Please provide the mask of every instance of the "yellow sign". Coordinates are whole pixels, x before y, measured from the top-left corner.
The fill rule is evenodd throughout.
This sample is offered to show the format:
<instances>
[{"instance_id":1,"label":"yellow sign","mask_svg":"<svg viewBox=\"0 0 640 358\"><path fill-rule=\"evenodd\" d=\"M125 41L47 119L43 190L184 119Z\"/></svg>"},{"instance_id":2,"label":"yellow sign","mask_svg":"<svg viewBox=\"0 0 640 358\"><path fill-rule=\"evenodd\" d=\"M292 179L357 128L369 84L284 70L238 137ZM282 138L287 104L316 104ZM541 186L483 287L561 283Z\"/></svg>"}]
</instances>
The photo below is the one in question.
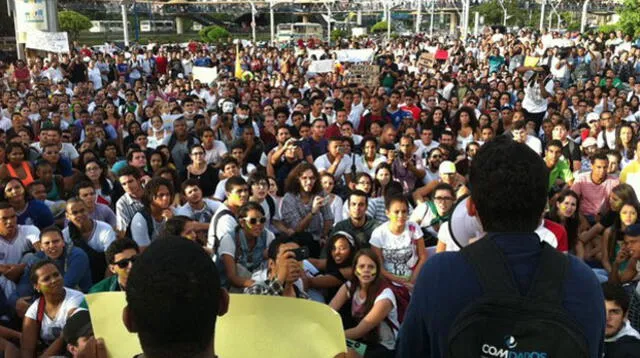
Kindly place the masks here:
<instances>
[{"instance_id":1,"label":"yellow sign","mask_svg":"<svg viewBox=\"0 0 640 358\"><path fill-rule=\"evenodd\" d=\"M229 312L218 320L216 326L215 349L218 356L227 358L266 357L290 358L303 356L307 358L326 358L336 356L346 351L346 342L340 316L327 305L300 299L280 297L231 294ZM129 333L122 322L122 311L126 304L125 294L121 292L106 292L86 296L92 320L93 329L96 337L104 339L110 357L131 357L142 352L137 335Z\"/></svg>"},{"instance_id":2,"label":"yellow sign","mask_svg":"<svg viewBox=\"0 0 640 358\"><path fill-rule=\"evenodd\" d=\"M525 56L524 66L530 67L534 67L537 66L540 59L539 57Z\"/></svg>"}]
</instances>

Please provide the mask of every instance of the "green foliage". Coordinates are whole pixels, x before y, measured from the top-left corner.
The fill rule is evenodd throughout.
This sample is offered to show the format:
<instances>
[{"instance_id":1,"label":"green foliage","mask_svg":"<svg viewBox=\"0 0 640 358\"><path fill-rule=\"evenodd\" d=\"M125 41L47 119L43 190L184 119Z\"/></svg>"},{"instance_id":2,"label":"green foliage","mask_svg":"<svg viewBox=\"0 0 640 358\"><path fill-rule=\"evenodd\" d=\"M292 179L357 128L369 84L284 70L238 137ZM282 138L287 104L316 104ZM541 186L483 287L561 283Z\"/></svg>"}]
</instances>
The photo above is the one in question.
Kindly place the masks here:
<instances>
[{"instance_id":1,"label":"green foliage","mask_svg":"<svg viewBox=\"0 0 640 358\"><path fill-rule=\"evenodd\" d=\"M480 13L480 15L484 17L484 25L503 25L504 13L502 8L498 0L489 0L471 9L471 13L476 11ZM519 4L517 0L505 0L504 5L507 11L508 18L507 21L507 26L515 26L513 25L523 26L523 24L529 24L529 12Z\"/></svg>"},{"instance_id":2,"label":"green foliage","mask_svg":"<svg viewBox=\"0 0 640 358\"><path fill-rule=\"evenodd\" d=\"M331 31L331 40L335 42L336 41L338 41L343 38L347 38L349 35L347 31L345 30L335 29Z\"/></svg>"},{"instance_id":3,"label":"green foliage","mask_svg":"<svg viewBox=\"0 0 640 358\"><path fill-rule=\"evenodd\" d=\"M59 25L61 31L65 31L69 33L73 39L77 39L80 32L88 30L92 27L91 20L87 17L81 14L74 11L61 11L58 13Z\"/></svg>"},{"instance_id":4,"label":"green foliage","mask_svg":"<svg viewBox=\"0 0 640 358\"><path fill-rule=\"evenodd\" d=\"M619 28L617 23L615 24L606 24L599 26L598 31L609 34L608 33L617 31Z\"/></svg>"},{"instance_id":5,"label":"green foliage","mask_svg":"<svg viewBox=\"0 0 640 358\"><path fill-rule=\"evenodd\" d=\"M372 26L370 30L370 32L376 33L381 32L386 32L388 27L387 21L380 21Z\"/></svg>"},{"instance_id":6,"label":"green foliage","mask_svg":"<svg viewBox=\"0 0 640 358\"><path fill-rule=\"evenodd\" d=\"M617 24L619 29L623 31L626 34L634 36L636 35L640 35L640 2L637 0L625 0L622 6L618 7L617 13L619 14L620 18Z\"/></svg>"},{"instance_id":7,"label":"green foliage","mask_svg":"<svg viewBox=\"0 0 640 358\"><path fill-rule=\"evenodd\" d=\"M219 42L228 39L230 34L228 30L216 25L206 27L199 31L199 35L202 41L208 43L215 42Z\"/></svg>"}]
</instances>

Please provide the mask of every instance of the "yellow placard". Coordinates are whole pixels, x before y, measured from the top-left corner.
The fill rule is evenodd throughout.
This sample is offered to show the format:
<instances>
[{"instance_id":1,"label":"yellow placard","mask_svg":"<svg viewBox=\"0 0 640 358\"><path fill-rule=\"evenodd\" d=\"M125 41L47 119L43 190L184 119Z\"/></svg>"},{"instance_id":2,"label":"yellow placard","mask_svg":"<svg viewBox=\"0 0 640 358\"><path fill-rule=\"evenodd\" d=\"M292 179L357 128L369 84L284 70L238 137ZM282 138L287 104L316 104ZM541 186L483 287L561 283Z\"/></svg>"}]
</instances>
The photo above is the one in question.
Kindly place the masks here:
<instances>
[{"instance_id":1,"label":"yellow placard","mask_svg":"<svg viewBox=\"0 0 640 358\"><path fill-rule=\"evenodd\" d=\"M215 348L217 355L225 358L266 357L286 358L290 357L323 358L333 357L346 351L346 342L340 316L327 305L301 299L280 297L231 294L229 312L218 320L216 325ZM89 307L95 336L104 339L110 357L131 357L142 352L137 336L128 332L122 322L122 311L126 304L124 292L107 292L88 295L86 299Z\"/></svg>"},{"instance_id":2,"label":"yellow placard","mask_svg":"<svg viewBox=\"0 0 640 358\"><path fill-rule=\"evenodd\" d=\"M119 358L124 357L129 358L141 353L142 351L137 334L130 333L126 328L122 320L122 315L123 309L126 305L126 298L124 292L101 292L103 293L90 294L85 297L89 308L94 334L96 337L104 339L109 357Z\"/></svg>"},{"instance_id":3,"label":"yellow placard","mask_svg":"<svg viewBox=\"0 0 640 358\"><path fill-rule=\"evenodd\" d=\"M534 67L537 66L540 59L539 57L527 56L525 57L524 66L530 67Z\"/></svg>"}]
</instances>

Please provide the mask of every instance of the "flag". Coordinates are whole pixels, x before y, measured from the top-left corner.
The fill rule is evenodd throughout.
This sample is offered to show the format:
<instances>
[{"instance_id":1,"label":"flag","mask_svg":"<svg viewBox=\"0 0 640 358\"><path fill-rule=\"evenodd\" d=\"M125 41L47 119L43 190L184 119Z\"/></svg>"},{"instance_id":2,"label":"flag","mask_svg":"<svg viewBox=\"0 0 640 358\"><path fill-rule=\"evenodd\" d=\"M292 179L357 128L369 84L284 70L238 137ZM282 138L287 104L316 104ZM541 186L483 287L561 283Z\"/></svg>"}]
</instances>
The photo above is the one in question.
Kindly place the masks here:
<instances>
[{"instance_id":1,"label":"flag","mask_svg":"<svg viewBox=\"0 0 640 358\"><path fill-rule=\"evenodd\" d=\"M236 48L236 53L235 72L235 77L239 79L242 79L243 71L242 71L240 54L239 49L239 45L237 45Z\"/></svg>"}]
</instances>

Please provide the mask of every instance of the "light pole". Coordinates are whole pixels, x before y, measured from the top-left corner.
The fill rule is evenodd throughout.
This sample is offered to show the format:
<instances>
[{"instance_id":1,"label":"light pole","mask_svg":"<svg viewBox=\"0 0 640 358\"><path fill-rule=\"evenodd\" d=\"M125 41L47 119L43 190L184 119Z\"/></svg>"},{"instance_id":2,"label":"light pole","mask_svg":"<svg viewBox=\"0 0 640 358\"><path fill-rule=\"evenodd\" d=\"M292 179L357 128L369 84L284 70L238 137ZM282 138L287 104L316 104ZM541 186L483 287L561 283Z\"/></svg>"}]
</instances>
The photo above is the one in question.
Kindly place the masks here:
<instances>
[{"instance_id":1,"label":"light pole","mask_svg":"<svg viewBox=\"0 0 640 358\"><path fill-rule=\"evenodd\" d=\"M589 2L589 0L585 0L583 6L582 10L581 23L580 32L583 33L584 33L586 28L587 22L587 13Z\"/></svg>"},{"instance_id":2,"label":"light pole","mask_svg":"<svg viewBox=\"0 0 640 358\"><path fill-rule=\"evenodd\" d=\"M420 33L421 21L422 16L421 15L422 4L422 0L416 0L417 4L416 23L415 30L416 34Z\"/></svg>"},{"instance_id":3,"label":"light pole","mask_svg":"<svg viewBox=\"0 0 640 358\"><path fill-rule=\"evenodd\" d=\"M127 7L130 1L131 0L122 0L121 3L122 20L123 24L124 46L127 47L129 46L129 33L128 24Z\"/></svg>"},{"instance_id":4,"label":"light pole","mask_svg":"<svg viewBox=\"0 0 640 358\"><path fill-rule=\"evenodd\" d=\"M539 31L542 33L544 26L544 20L545 12L546 0L542 0L541 4L540 21Z\"/></svg>"},{"instance_id":5,"label":"light pole","mask_svg":"<svg viewBox=\"0 0 640 358\"><path fill-rule=\"evenodd\" d=\"M433 38L433 30L434 22L435 4L435 0L429 0L431 1L431 5L430 22L430 38Z\"/></svg>"},{"instance_id":6,"label":"light pole","mask_svg":"<svg viewBox=\"0 0 640 358\"><path fill-rule=\"evenodd\" d=\"M331 28L332 14L331 5L328 3L324 3L324 4L327 9L327 15L328 13L327 20L327 42L329 45L330 47L331 43Z\"/></svg>"},{"instance_id":7,"label":"light pole","mask_svg":"<svg viewBox=\"0 0 640 358\"><path fill-rule=\"evenodd\" d=\"M252 34L252 38L254 45L256 42L256 21L255 19L257 11L254 1L250 0L249 1L251 8L251 15L252 21L251 19Z\"/></svg>"},{"instance_id":8,"label":"light pole","mask_svg":"<svg viewBox=\"0 0 640 358\"><path fill-rule=\"evenodd\" d=\"M270 28L271 44L272 46L275 44L275 40L274 21L274 4L275 0L271 0L269 1L270 11Z\"/></svg>"}]
</instances>

